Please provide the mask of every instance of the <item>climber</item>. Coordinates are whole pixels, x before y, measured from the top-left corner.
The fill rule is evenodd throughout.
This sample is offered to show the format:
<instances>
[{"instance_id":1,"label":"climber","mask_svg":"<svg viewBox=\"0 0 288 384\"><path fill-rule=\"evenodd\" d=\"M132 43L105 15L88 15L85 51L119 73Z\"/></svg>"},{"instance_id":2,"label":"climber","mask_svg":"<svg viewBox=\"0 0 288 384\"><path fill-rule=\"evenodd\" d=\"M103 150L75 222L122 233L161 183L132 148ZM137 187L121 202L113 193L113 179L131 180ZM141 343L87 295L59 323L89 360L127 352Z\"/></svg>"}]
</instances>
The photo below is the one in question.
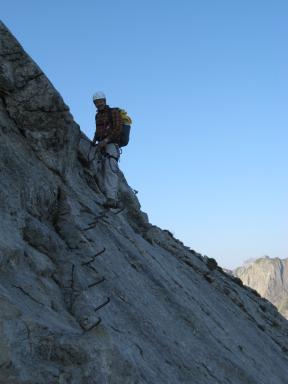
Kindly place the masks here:
<instances>
[{"instance_id":1,"label":"climber","mask_svg":"<svg viewBox=\"0 0 288 384\"><path fill-rule=\"evenodd\" d=\"M104 93L99 91L93 95L93 102L97 109L97 112L95 117L96 125L96 129L92 144L95 146L97 142L97 148L101 154L103 175L104 177L104 187L107 199L103 207L110 208L119 208L120 206L118 195L118 185L119 181L118 176L119 171L118 164L120 156L120 148L128 144L129 138L131 120L126 111L118 108L110 108L106 101L106 97Z\"/></svg>"}]
</instances>

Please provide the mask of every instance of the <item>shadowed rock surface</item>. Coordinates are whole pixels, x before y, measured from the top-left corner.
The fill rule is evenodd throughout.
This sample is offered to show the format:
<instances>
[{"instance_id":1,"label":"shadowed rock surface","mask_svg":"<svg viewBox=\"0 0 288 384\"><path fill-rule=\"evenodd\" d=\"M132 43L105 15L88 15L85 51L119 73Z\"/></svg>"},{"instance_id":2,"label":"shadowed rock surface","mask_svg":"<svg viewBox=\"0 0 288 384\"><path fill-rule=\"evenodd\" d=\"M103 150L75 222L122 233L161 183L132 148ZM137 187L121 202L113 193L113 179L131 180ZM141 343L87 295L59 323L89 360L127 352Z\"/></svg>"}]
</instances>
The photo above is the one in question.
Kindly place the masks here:
<instances>
[{"instance_id":1,"label":"shadowed rock surface","mask_svg":"<svg viewBox=\"0 0 288 384\"><path fill-rule=\"evenodd\" d=\"M232 273L241 279L244 284L254 289L263 297L267 299L277 307L279 311L284 317L288 318L288 259L281 259L277 258L263 257L245 265L235 269Z\"/></svg>"},{"instance_id":2,"label":"shadowed rock surface","mask_svg":"<svg viewBox=\"0 0 288 384\"><path fill-rule=\"evenodd\" d=\"M186 247L169 232L150 224L133 191L121 173L121 199L126 208L121 212L103 211L101 204L105 199L101 191L102 180L97 161L89 164L86 159L91 143L81 132L60 95L3 24L0 23L0 287L0 384L99 384L174 383L213 384L286 384L288 375L288 323L267 300L261 298L252 289L243 287L240 279L225 274L214 260L202 256Z\"/></svg>"}]
</instances>

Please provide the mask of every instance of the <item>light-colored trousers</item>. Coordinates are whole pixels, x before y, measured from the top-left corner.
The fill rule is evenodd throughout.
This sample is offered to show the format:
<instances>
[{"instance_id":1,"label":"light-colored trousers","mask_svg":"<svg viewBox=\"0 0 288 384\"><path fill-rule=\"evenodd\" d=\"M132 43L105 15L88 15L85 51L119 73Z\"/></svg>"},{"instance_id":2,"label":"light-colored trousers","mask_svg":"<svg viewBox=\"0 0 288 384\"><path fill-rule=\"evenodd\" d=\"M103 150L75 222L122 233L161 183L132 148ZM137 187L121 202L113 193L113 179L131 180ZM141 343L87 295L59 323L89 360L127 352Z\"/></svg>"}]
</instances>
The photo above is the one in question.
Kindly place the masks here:
<instances>
[{"instance_id":1,"label":"light-colored trousers","mask_svg":"<svg viewBox=\"0 0 288 384\"><path fill-rule=\"evenodd\" d=\"M111 198L117 200L118 200L119 176L119 169L117 160L115 158L120 159L120 154L119 145L112 143L108 143L105 148L105 153L102 159L102 164L103 182L106 195L107 198ZM109 157L109 155L112 156L114 157Z\"/></svg>"}]
</instances>

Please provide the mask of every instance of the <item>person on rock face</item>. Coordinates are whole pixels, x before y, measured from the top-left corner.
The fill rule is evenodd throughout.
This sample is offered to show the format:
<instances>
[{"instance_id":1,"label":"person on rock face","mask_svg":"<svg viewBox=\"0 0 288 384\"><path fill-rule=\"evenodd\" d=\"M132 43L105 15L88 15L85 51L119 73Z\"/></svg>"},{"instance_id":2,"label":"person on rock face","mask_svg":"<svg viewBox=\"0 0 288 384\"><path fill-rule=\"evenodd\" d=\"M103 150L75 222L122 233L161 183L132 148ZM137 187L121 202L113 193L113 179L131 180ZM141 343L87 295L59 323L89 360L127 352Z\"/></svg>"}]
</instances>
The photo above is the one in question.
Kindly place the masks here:
<instances>
[{"instance_id":1,"label":"person on rock face","mask_svg":"<svg viewBox=\"0 0 288 384\"><path fill-rule=\"evenodd\" d=\"M95 117L96 125L96 129L93 141L93 145L96 145L102 156L102 162L104 177L104 187L107 199L103 206L107 208L116 208L120 207L118 199L118 185L119 181L118 176L119 170L118 163L120 156L120 146L127 145L128 142L123 144L123 137L122 132L123 126L129 127L128 136L129 141L130 124L133 122L124 110L117 108L110 108L106 101L106 97L104 93L99 91L93 95L93 102L97 109L97 112Z\"/></svg>"}]
</instances>

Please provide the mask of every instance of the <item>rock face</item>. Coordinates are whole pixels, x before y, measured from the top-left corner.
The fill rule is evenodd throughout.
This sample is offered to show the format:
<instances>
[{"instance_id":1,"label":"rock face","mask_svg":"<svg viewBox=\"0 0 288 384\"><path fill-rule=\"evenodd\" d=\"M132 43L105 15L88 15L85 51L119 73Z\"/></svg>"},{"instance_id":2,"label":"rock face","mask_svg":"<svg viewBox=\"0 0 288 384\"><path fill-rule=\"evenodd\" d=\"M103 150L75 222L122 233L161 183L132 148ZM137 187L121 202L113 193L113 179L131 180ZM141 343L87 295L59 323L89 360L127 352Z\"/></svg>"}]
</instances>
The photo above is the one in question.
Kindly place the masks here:
<instances>
[{"instance_id":1,"label":"rock face","mask_svg":"<svg viewBox=\"0 0 288 384\"><path fill-rule=\"evenodd\" d=\"M243 286L240 279L225 274L215 261L201 255L186 247L169 232L150 224L133 191L121 173L120 197L126 208L122 212L104 211L101 205L105 198L101 190L102 180L97 161L87 162L90 142L81 132L59 94L3 24L0 23L0 292L0 383L39 384L116 384L157 383L238 384L286 384L288 375L288 323L267 300L260 298L254 290Z\"/></svg>"},{"instance_id":2,"label":"rock face","mask_svg":"<svg viewBox=\"0 0 288 384\"><path fill-rule=\"evenodd\" d=\"M256 260L241 267L240 267L233 271L234 275L239 277L243 282L246 285L254 289L263 297L264 297L274 304L282 315L288 319L288 259L284 259L264 257Z\"/></svg>"}]
</instances>

